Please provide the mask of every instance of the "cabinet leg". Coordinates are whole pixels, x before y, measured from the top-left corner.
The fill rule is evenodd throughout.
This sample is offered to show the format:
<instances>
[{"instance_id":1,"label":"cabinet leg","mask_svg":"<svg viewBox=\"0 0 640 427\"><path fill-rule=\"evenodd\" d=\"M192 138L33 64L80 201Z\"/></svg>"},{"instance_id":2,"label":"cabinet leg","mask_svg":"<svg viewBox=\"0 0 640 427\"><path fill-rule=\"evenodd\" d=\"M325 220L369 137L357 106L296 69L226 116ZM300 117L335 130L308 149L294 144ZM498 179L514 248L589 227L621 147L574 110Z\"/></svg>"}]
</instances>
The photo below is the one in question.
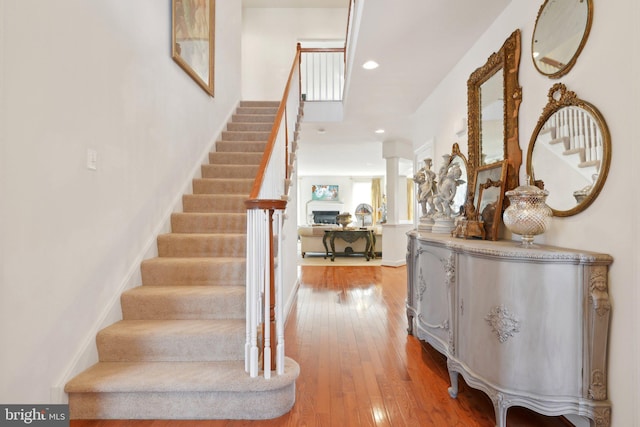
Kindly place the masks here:
<instances>
[{"instance_id":1,"label":"cabinet leg","mask_svg":"<svg viewBox=\"0 0 640 427\"><path fill-rule=\"evenodd\" d=\"M608 407L599 407L594 409L593 417L589 419L591 427L609 427L611 424L611 409Z\"/></svg>"},{"instance_id":2,"label":"cabinet leg","mask_svg":"<svg viewBox=\"0 0 640 427\"><path fill-rule=\"evenodd\" d=\"M407 333L411 335L413 335L413 317L409 312L407 309L407 316L408 324Z\"/></svg>"},{"instance_id":3,"label":"cabinet leg","mask_svg":"<svg viewBox=\"0 0 640 427\"><path fill-rule=\"evenodd\" d=\"M449 374L451 383L451 387L448 388L448 392L451 398L457 398L458 392L458 372L450 370L449 368Z\"/></svg>"},{"instance_id":4,"label":"cabinet leg","mask_svg":"<svg viewBox=\"0 0 640 427\"><path fill-rule=\"evenodd\" d=\"M495 412L496 422L496 427L507 427L506 421L508 408L504 404L503 395L499 393L498 394L493 402Z\"/></svg>"}]
</instances>

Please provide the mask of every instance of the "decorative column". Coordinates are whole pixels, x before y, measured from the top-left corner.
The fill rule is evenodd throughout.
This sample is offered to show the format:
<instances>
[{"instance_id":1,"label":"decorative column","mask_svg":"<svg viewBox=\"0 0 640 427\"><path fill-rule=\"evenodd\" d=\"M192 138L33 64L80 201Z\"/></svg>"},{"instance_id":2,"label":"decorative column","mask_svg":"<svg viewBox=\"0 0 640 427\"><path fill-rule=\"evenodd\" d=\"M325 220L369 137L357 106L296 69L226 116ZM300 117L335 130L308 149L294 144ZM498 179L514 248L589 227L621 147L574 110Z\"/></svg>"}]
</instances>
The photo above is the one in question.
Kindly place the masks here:
<instances>
[{"instance_id":1,"label":"decorative column","mask_svg":"<svg viewBox=\"0 0 640 427\"><path fill-rule=\"evenodd\" d=\"M399 180L399 157L392 157L390 158L386 158L386 187L385 191L387 198L387 224L397 224L400 219L398 198L399 186L398 184Z\"/></svg>"},{"instance_id":2,"label":"decorative column","mask_svg":"<svg viewBox=\"0 0 640 427\"><path fill-rule=\"evenodd\" d=\"M391 266L398 266L406 264L407 232L413 228L413 224L403 220L402 209L406 209L406 177L400 178L400 162L405 159L411 161L413 157L413 149L410 141L399 140L397 141L383 141L383 156L386 160L386 186L387 208L387 222L383 226L382 255L382 265Z\"/></svg>"}]
</instances>

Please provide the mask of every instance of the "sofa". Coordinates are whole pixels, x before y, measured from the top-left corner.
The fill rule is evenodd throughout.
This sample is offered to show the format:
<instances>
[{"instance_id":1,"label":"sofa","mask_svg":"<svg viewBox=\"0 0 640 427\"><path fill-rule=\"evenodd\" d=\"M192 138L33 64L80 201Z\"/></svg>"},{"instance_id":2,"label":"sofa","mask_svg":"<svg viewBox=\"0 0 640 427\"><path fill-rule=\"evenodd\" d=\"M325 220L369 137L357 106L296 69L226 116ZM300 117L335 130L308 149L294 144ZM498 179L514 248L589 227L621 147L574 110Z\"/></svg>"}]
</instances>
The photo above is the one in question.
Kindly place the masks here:
<instances>
[{"instance_id":1,"label":"sofa","mask_svg":"<svg viewBox=\"0 0 640 427\"><path fill-rule=\"evenodd\" d=\"M325 248L323 244L324 231L341 227L334 225L318 225L304 226L298 227L298 236L300 243L300 248L302 257L309 253L324 255L326 254ZM341 239L334 239L336 254L364 253L366 244L365 239L359 239L352 243L345 242ZM368 227L374 229L375 241L374 251L379 256L382 252L382 228L378 226L376 227Z\"/></svg>"}]
</instances>

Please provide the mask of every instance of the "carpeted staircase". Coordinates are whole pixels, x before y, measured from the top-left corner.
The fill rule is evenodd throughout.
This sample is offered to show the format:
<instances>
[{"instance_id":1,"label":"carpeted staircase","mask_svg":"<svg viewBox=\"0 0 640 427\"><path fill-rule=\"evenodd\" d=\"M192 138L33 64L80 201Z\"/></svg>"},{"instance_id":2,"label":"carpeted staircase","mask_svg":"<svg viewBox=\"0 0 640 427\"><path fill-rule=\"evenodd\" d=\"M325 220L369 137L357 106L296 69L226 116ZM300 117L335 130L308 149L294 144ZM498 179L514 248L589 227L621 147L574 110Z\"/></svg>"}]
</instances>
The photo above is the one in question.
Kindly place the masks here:
<instances>
[{"instance_id":1,"label":"carpeted staircase","mask_svg":"<svg viewBox=\"0 0 640 427\"><path fill-rule=\"evenodd\" d=\"M244 370L245 310L246 211L243 203L249 195L278 107L278 102L241 102L206 165L202 165L202 178L193 180L193 194L183 195L183 213L172 214L172 232L158 237L158 257L146 260L141 265L142 285L124 292L121 298L123 320L99 331L96 338L99 362L66 383L65 390L69 394L70 417L77 419L261 419L274 418L289 411L295 402L295 382L300 369L294 360L286 359L285 374L267 380L262 377L250 378Z\"/></svg>"}]
</instances>

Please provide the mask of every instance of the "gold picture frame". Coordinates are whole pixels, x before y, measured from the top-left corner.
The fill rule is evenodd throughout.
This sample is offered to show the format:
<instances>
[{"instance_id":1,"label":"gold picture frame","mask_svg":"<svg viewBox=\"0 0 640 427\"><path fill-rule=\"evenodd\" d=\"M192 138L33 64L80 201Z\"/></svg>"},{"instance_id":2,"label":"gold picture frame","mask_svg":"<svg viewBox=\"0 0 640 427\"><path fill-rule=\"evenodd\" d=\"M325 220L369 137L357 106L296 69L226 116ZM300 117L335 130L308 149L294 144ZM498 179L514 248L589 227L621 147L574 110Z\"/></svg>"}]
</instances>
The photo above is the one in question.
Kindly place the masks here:
<instances>
[{"instance_id":1,"label":"gold picture frame","mask_svg":"<svg viewBox=\"0 0 640 427\"><path fill-rule=\"evenodd\" d=\"M508 164L508 160L481 167L476 170L476 194L477 199L476 210L479 220L482 221L485 232L485 239L495 241L499 239L499 227L502 220L502 211Z\"/></svg>"},{"instance_id":2,"label":"gold picture frame","mask_svg":"<svg viewBox=\"0 0 640 427\"><path fill-rule=\"evenodd\" d=\"M499 232L501 220L508 165L508 160L505 160L488 165L481 166L475 170L474 187L469 188L469 195L465 209L466 218L460 222L459 227L451 234L457 237L476 237L494 241L499 239ZM473 200L475 204L469 201Z\"/></svg>"},{"instance_id":3,"label":"gold picture frame","mask_svg":"<svg viewBox=\"0 0 640 427\"><path fill-rule=\"evenodd\" d=\"M211 96L214 96L215 14L215 0L172 0L172 58L195 82Z\"/></svg>"}]
</instances>

